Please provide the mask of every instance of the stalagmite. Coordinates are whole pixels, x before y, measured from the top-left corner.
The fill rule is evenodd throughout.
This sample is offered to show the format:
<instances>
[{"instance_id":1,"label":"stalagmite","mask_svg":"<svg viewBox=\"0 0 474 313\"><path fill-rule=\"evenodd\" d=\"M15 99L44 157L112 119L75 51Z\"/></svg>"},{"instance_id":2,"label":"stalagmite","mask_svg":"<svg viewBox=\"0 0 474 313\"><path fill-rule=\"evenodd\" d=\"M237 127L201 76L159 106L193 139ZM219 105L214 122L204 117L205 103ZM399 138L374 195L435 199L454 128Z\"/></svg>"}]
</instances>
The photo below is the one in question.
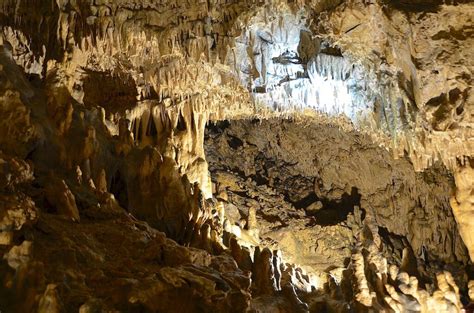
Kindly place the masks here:
<instances>
[{"instance_id":1,"label":"stalagmite","mask_svg":"<svg viewBox=\"0 0 474 313\"><path fill-rule=\"evenodd\" d=\"M74 221L80 221L80 217L75 198L73 194L69 188L64 180L59 180L55 177L51 177L49 184L45 191L47 201L54 207L58 214L62 215Z\"/></svg>"}]
</instances>

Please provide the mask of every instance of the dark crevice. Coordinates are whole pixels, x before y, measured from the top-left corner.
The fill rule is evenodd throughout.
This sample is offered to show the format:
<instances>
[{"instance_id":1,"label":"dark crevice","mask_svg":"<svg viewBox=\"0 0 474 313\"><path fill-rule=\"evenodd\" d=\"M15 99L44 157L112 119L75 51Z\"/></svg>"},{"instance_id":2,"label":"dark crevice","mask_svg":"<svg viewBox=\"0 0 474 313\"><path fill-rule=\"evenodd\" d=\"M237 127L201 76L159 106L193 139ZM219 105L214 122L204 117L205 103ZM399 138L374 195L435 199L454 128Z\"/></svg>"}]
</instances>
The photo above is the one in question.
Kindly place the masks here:
<instances>
[{"instance_id":1,"label":"dark crevice","mask_svg":"<svg viewBox=\"0 0 474 313\"><path fill-rule=\"evenodd\" d=\"M139 143L142 139L142 125L141 120L138 120L137 125L137 138L136 138Z\"/></svg>"},{"instance_id":2,"label":"dark crevice","mask_svg":"<svg viewBox=\"0 0 474 313\"><path fill-rule=\"evenodd\" d=\"M156 136L157 134L157 130L153 117L150 116L147 128L146 135L149 136Z\"/></svg>"},{"instance_id":3,"label":"dark crevice","mask_svg":"<svg viewBox=\"0 0 474 313\"><path fill-rule=\"evenodd\" d=\"M268 185L269 181L266 177L262 175L259 172L254 175L251 176L252 179L256 182L257 186Z\"/></svg>"},{"instance_id":4,"label":"dark crevice","mask_svg":"<svg viewBox=\"0 0 474 313\"><path fill-rule=\"evenodd\" d=\"M263 212L260 212L259 215L264 219L269 222L273 224L275 224L278 222L281 224L277 226L279 227L285 227L289 225L281 218L281 217L273 215L268 215Z\"/></svg>"},{"instance_id":5,"label":"dark crevice","mask_svg":"<svg viewBox=\"0 0 474 313\"><path fill-rule=\"evenodd\" d=\"M227 136L231 138L228 140L227 141L228 143L231 148L236 150L237 149L242 146L243 146L243 141L238 138L234 136L229 135Z\"/></svg>"},{"instance_id":6,"label":"dark crevice","mask_svg":"<svg viewBox=\"0 0 474 313\"><path fill-rule=\"evenodd\" d=\"M207 129L211 132L217 133L221 133L223 130L227 129L231 125L229 121L228 120L224 120L222 121L212 122L207 125Z\"/></svg>"},{"instance_id":7,"label":"dark crevice","mask_svg":"<svg viewBox=\"0 0 474 313\"><path fill-rule=\"evenodd\" d=\"M127 186L126 181L119 171L115 171L117 172L112 176L110 188L110 192L113 194L120 206L128 210L128 201Z\"/></svg>"},{"instance_id":8,"label":"dark crevice","mask_svg":"<svg viewBox=\"0 0 474 313\"><path fill-rule=\"evenodd\" d=\"M334 56L343 57L341 49L338 47L332 46L330 43L326 42L322 42L321 45L320 49L320 53Z\"/></svg>"},{"instance_id":9,"label":"dark crevice","mask_svg":"<svg viewBox=\"0 0 474 313\"><path fill-rule=\"evenodd\" d=\"M266 86L257 86L253 88L252 87L252 92L255 93L266 93L267 91L267 90Z\"/></svg>"},{"instance_id":10,"label":"dark crevice","mask_svg":"<svg viewBox=\"0 0 474 313\"><path fill-rule=\"evenodd\" d=\"M302 209L306 208L313 203L319 200L320 199L316 196L317 195L313 193L296 202L294 202L292 203L294 207L298 209ZM285 195L285 200L289 202L291 202L291 201L288 195Z\"/></svg>"},{"instance_id":11,"label":"dark crevice","mask_svg":"<svg viewBox=\"0 0 474 313\"><path fill-rule=\"evenodd\" d=\"M234 194L244 198L250 198L254 199L251 197L250 197L246 191L231 191L231 194Z\"/></svg>"},{"instance_id":12,"label":"dark crevice","mask_svg":"<svg viewBox=\"0 0 474 313\"><path fill-rule=\"evenodd\" d=\"M206 127L205 135L205 139L209 139L209 137L215 138L223 134L225 129L229 127L230 126L230 122L226 120L222 120L224 121L212 122L212 121L207 124Z\"/></svg>"},{"instance_id":13,"label":"dark crevice","mask_svg":"<svg viewBox=\"0 0 474 313\"><path fill-rule=\"evenodd\" d=\"M395 254L399 256L401 260L400 268L402 271L407 272L410 276L414 276L419 277L420 281L427 283L430 279L428 277L424 277L418 270L417 257L414 252L407 238L403 236L391 232L386 228L378 225L378 233L382 239L385 245L384 246L391 249L390 254ZM426 249L421 257L425 266L429 264L429 258ZM406 249L407 255L402 259L404 249Z\"/></svg>"},{"instance_id":14,"label":"dark crevice","mask_svg":"<svg viewBox=\"0 0 474 313\"><path fill-rule=\"evenodd\" d=\"M314 223L318 225L325 226L336 225L346 220L349 213L354 213L354 206L360 206L360 200L361 196L358 192L357 188L353 187L350 195L346 193L343 194L340 200L334 200L320 199L322 204L322 208L316 212L307 215L314 217L315 219ZM306 201L310 201L307 198Z\"/></svg>"},{"instance_id":15,"label":"dark crevice","mask_svg":"<svg viewBox=\"0 0 474 313\"><path fill-rule=\"evenodd\" d=\"M180 112L178 120L177 129L179 131L186 131L187 128L186 123L182 114Z\"/></svg>"},{"instance_id":16,"label":"dark crevice","mask_svg":"<svg viewBox=\"0 0 474 313\"><path fill-rule=\"evenodd\" d=\"M389 231L387 228L379 226L378 228L378 232L382 239L393 251L394 252L398 252L398 253L401 258L401 252L406 245L407 241L405 237L395 234Z\"/></svg>"}]
</instances>

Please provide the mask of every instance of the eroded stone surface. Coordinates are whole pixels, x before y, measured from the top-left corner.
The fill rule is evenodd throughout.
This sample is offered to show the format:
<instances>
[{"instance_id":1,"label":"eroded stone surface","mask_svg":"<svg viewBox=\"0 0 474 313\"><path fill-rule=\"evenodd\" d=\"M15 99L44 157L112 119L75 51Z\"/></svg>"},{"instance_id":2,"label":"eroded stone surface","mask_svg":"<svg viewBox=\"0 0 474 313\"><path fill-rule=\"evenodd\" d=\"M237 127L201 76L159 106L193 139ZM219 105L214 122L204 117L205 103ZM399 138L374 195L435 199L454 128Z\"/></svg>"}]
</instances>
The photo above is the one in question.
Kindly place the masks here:
<instances>
[{"instance_id":1,"label":"eroded stone surface","mask_svg":"<svg viewBox=\"0 0 474 313\"><path fill-rule=\"evenodd\" d=\"M440 167L421 173L414 173L412 166L406 159L393 160L385 149L373 145L368 137L354 132L347 132L333 125L318 124L306 119L301 122L274 120L237 121L209 126L206 148L211 171L218 193L227 192L224 206L238 207L238 215L225 217L245 229L249 228L245 220L252 208L256 208L260 237L279 246L287 255L293 255L291 261L317 265L319 257L322 267L343 263L344 258L350 257L353 233L361 216L373 215L377 225L384 229L382 234L398 242L397 234L407 241L398 243L403 248L408 242L418 257L433 258L447 262L457 261L466 264L469 258L461 237L444 236L439 234L449 233L457 226L448 202L454 183L447 171Z\"/></svg>"},{"instance_id":2,"label":"eroded stone surface","mask_svg":"<svg viewBox=\"0 0 474 313\"><path fill-rule=\"evenodd\" d=\"M0 268L0 310L23 312L95 312L106 311L143 312L271 312L368 311L459 311L467 302L468 287L472 294L472 223L472 124L472 3L433 1L299 1L290 3L254 1L59 1L5 0L0 7ZM228 129L214 129L204 151L205 127L209 121L261 117L284 117L290 115L301 121L297 128L287 121L235 122ZM334 115L329 121L319 113ZM211 161L212 185L207 158Z\"/></svg>"}]
</instances>

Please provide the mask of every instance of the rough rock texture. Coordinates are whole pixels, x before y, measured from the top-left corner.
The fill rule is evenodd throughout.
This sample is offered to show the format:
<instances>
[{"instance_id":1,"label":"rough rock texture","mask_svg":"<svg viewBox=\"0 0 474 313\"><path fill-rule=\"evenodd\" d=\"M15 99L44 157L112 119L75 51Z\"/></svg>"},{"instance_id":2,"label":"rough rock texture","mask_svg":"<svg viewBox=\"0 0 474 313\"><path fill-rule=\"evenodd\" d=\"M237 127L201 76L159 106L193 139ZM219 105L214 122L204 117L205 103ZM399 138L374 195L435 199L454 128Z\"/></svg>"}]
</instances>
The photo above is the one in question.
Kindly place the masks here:
<instances>
[{"instance_id":1,"label":"rough rock texture","mask_svg":"<svg viewBox=\"0 0 474 313\"><path fill-rule=\"evenodd\" d=\"M305 118L297 121L263 120L223 122L210 126L207 133L206 148L212 177L215 181L217 199L223 202L229 231L235 233L244 242L248 240L252 228L257 228L259 232L250 237L252 242L259 242L282 250L284 258L309 270L330 270L335 267L344 267L347 260L351 255L351 249L357 242L356 235L368 215L379 230L378 236L384 238L386 253L391 261L401 263L404 249L410 249L420 264L429 264L453 269L471 264L449 205L453 180L443 167L438 166L422 173L414 173L411 164L405 159L393 160L386 150L372 144L369 138L356 132L347 132L333 124L317 123L313 120ZM256 211L257 227L248 222L252 210ZM432 273L436 270L424 268L421 272Z\"/></svg>"},{"instance_id":2,"label":"rough rock texture","mask_svg":"<svg viewBox=\"0 0 474 313\"><path fill-rule=\"evenodd\" d=\"M474 203L473 194L474 168L472 163L468 163L463 166L458 168L455 173L456 189L455 196L451 198L451 206L460 228L460 233L467 247L471 247L474 245L473 222ZM474 259L474 255L472 249L470 252L471 260Z\"/></svg>"},{"instance_id":3,"label":"rough rock texture","mask_svg":"<svg viewBox=\"0 0 474 313\"><path fill-rule=\"evenodd\" d=\"M59 216L44 213L33 228L25 229L25 235L32 241L25 241L19 246L14 246L5 254L9 267L5 264L1 265L5 285L2 290L2 310L18 312L68 312L82 310L89 312L117 310L129 312L158 311L198 312L202 311L229 312L243 312L250 297L248 290L250 283L248 276L237 268L230 255L213 257L203 250L182 247L142 222L138 222L127 215L113 200L109 199L102 203L101 209L91 209L84 213L80 225L68 221ZM180 301L185 296L189 301Z\"/></svg>"},{"instance_id":4,"label":"rough rock texture","mask_svg":"<svg viewBox=\"0 0 474 313\"><path fill-rule=\"evenodd\" d=\"M197 2L99 1L45 1L41 2L8 0L2 4L3 41L8 45L15 59L28 73L42 77L50 68L56 68L62 83L76 100L87 105L100 105L112 112L134 107L134 99L169 99L170 103L189 103L206 108L218 117L252 114L253 108L244 89L249 89L256 98L274 99L269 105L283 108L292 103L301 103L330 114L343 113L354 119L361 114L364 118L363 126L387 131L393 138L397 152L408 151L418 168L423 168L438 159L454 167L457 157L473 154L472 116L472 43L473 7L471 3L452 4L354 1L318 1L289 4L282 2ZM107 97L92 91L94 82L108 80ZM332 87L336 93L337 103L330 100ZM29 12L32 5L38 9L36 15ZM125 86L119 90L114 84ZM37 34L38 24L42 33Z\"/></svg>"},{"instance_id":5,"label":"rough rock texture","mask_svg":"<svg viewBox=\"0 0 474 313\"><path fill-rule=\"evenodd\" d=\"M472 299L473 224L472 176L473 137L473 4L468 1L376 1L354 0L271 1L29 0L3 0L0 6L0 312L43 312L227 312L414 311L458 311ZM263 123L233 122L229 128L210 126L205 150L205 127L211 121L262 118L282 118L292 116L302 125L275 120Z\"/></svg>"},{"instance_id":6,"label":"rough rock texture","mask_svg":"<svg viewBox=\"0 0 474 313\"><path fill-rule=\"evenodd\" d=\"M389 2L384 4L355 2L342 4L326 15L318 26L325 29L343 51L379 70L380 74L377 78L386 95L381 113L387 118L394 135L401 130L409 128L416 133L396 139L412 155L415 165L423 167L439 157L447 164L454 165L457 157L463 155L473 155L472 109L474 101L472 93L472 73L473 69L472 46L472 19L474 7L470 3L454 5L421 4L405 7L396 2ZM386 110L391 106L393 110Z\"/></svg>"}]
</instances>

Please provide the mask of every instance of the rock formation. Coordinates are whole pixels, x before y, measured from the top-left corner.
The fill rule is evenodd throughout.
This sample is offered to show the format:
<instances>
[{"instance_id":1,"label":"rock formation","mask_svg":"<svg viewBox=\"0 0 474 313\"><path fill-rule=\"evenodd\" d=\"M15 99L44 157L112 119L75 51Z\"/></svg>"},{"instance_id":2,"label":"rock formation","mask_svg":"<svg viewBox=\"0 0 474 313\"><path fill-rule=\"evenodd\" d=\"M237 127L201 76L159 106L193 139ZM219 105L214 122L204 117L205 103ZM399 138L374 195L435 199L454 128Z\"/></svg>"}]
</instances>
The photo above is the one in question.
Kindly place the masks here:
<instances>
[{"instance_id":1,"label":"rock formation","mask_svg":"<svg viewBox=\"0 0 474 313\"><path fill-rule=\"evenodd\" d=\"M419 0L206 1L96 0L2 0L0 6L0 312L449 312L472 311L474 283L474 108L473 78L474 72L474 6L471 1Z\"/></svg>"}]
</instances>

